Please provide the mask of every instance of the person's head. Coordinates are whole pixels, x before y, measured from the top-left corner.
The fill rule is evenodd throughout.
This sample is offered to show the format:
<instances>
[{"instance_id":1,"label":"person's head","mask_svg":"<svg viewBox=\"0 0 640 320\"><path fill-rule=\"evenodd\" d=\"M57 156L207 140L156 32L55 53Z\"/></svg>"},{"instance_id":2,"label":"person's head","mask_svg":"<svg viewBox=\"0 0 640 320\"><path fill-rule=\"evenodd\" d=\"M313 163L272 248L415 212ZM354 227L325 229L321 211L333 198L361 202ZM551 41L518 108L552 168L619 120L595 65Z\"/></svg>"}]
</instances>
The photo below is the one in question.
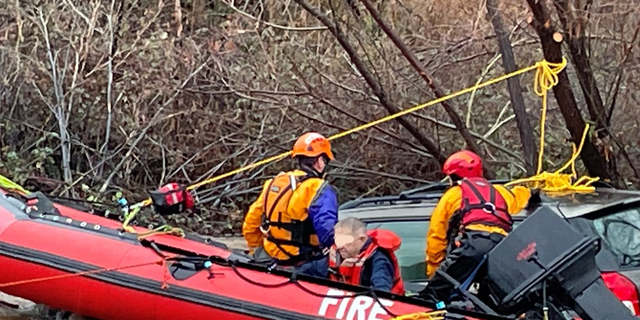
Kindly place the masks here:
<instances>
[{"instance_id":1,"label":"person's head","mask_svg":"<svg viewBox=\"0 0 640 320\"><path fill-rule=\"evenodd\" d=\"M452 154L445 162L442 171L450 178L452 182L465 178L483 177L483 168L482 159L476 154L467 150L463 150Z\"/></svg>"},{"instance_id":2,"label":"person's head","mask_svg":"<svg viewBox=\"0 0 640 320\"><path fill-rule=\"evenodd\" d=\"M366 225L360 220L353 217L349 217L339 221L334 227L334 233L335 243L339 253L344 259L357 257L366 242L368 237L366 234Z\"/></svg>"},{"instance_id":3,"label":"person's head","mask_svg":"<svg viewBox=\"0 0 640 320\"><path fill-rule=\"evenodd\" d=\"M313 132L308 132L299 137L295 143L292 150L292 157L297 159L300 167L314 168L320 174L324 173L326 167L329 162L334 159L334 157L329 140L319 133Z\"/></svg>"}]
</instances>

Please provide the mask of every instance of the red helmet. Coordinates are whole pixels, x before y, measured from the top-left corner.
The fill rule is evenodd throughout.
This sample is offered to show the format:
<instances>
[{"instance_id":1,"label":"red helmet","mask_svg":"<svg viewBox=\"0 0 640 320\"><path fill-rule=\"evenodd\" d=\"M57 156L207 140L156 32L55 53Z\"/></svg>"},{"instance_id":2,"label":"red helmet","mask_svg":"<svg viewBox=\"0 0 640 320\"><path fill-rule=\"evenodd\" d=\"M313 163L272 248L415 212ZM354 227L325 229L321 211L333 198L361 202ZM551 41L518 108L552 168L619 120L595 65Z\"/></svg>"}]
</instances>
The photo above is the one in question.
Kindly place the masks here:
<instances>
[{"instance_id":1,"label":"red helmet","mask_svg":"<svg viewBox=\"0 0 640 320\"><path fill-rule=\"evenodd\" d=\"M445 162L443 166L443 173L450 175L454 174L462 178L483 177L483 170L482 159L476 154L467 150L462 150L451 155Z\"/></svg>"}]
</instances>

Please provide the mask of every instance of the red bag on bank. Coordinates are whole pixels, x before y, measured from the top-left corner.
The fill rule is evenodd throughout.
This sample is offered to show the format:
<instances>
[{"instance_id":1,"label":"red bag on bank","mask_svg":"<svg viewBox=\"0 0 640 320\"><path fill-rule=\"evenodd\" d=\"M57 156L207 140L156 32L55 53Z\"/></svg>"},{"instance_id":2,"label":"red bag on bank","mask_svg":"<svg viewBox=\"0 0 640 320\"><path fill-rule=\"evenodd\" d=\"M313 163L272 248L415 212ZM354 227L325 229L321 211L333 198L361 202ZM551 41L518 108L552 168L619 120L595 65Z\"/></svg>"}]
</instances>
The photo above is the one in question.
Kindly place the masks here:
<instances>
[{"instance_id":1,"label":"red bag on bank","mask_svg":"<svg viewBox=\"0 0 640 320\"><path fill-rule=\"evenodd\" d=\"M162 215L175 214L183 212L194 207L194 201L193 197L186 189L186 187L180 187L176 182L164 185L156 191L149 191L155 211Z\"/></svg>"}]
</instances>

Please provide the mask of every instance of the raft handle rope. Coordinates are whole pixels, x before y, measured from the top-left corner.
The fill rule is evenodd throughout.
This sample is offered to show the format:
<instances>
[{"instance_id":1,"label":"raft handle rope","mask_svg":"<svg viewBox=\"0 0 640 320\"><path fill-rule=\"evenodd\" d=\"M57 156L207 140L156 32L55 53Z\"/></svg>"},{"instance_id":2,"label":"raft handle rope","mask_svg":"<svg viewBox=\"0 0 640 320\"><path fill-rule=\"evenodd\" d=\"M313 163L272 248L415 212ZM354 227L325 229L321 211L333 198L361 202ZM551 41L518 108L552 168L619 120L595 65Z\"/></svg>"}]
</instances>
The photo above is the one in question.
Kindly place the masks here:
<instances>
[{"instance_id":1,"label":"raft handle rope","mask_svg":"<svg viewBox=\"0 0 640 320\"><path fill-rule=\"evenodd\" d=\"M280 283L268 284L258 282L249 278L240 271L234 261L218 256L210 256L206 257L195 253L187 252L181 252L181 254L195 254L192 256L182 256L184 257L175 256L167 258L153 240L144 240L143 245L151 247L159 256L163 257L165 261L169 260L179 262L183 261L198 262L202 262L202 267L207 270L212 278L215 273L210 268L215 264L221 266L230 268L238 277L244 281L253 285L271 289L279 288L291 284L293 284L306 293L317 297L324 298L345 299L360 296L368 296L374 299L386 313L393 317L397 317L397 315L390 311L379 299L371 287L367 291L356 292L352 294L338 295L329 295L317 293L305 287L298 282L298 273L294 270L291 275L287 280ZM248 264L254 266L263 267L259 264ZM166 247L167 250L176 249L171 247ZM270 272L273 270L268 267L267 268Z\"/></svg>"},{"instance_id":2,"label":"raft handle rope","mask_svg":"<svg viewBox=\"0 0 640 320\"><path fill-rule=\"evenodd\" d=\"M330 295L318 293L311 290L300 284L297 278L297 271L294 270L288 280L280 283L272 284L266 284L250 279L239 271L236 265L232 261L216 257L211 257L206 261L230 268L236 275L244 281L253 285L266 288L279 288L291 284L293 284L300 289L310 295L321 298L345 299L360 296L368 296L375 300L378 305L389 315L392 317L397 317L398 315L389 310L380 300L373 290L371 288L365 291L356 292L352 294L336 295Z\"/></svg>"},{"instance_id":3,"label":"raft handle rope","mask_svg":"<svg viewBox=\"0 0 640 320\"><path fill-rule=\"evenodd\" d=\"M0 283L0 288L4 288L9 287L26 284L69 278L80 276L84 276L94 274L112 271L116 271L151 265L164 265L167 260L172 260L172 258L168 258L160 260L151 262L140 263L118 267L106 268L102 268L78 272L60 275L43 277L24 280L15 281L4 283Z\"/></svg>"}]
</instances>

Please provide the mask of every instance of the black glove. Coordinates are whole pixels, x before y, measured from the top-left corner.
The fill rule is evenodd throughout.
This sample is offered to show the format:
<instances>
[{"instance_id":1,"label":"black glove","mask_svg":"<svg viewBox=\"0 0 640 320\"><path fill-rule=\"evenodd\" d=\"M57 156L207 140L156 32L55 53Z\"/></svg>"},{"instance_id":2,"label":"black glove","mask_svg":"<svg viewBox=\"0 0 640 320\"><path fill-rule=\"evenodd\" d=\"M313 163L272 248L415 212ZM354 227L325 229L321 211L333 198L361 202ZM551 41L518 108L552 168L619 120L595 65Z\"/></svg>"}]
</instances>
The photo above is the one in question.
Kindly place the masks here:
<instances>
[{"instance_id":1,"label":"black glove","mask_svg":"<svg viewBox=\"0 0 640 320\"><path fill-rule=\"evenodd\" d=\"M528 203L525 209L530 209L541 204L542 202L542 200L540 196L540 189L532 189L531 192L530 199L529 197Z\"/></svg>"}]
</instances>

